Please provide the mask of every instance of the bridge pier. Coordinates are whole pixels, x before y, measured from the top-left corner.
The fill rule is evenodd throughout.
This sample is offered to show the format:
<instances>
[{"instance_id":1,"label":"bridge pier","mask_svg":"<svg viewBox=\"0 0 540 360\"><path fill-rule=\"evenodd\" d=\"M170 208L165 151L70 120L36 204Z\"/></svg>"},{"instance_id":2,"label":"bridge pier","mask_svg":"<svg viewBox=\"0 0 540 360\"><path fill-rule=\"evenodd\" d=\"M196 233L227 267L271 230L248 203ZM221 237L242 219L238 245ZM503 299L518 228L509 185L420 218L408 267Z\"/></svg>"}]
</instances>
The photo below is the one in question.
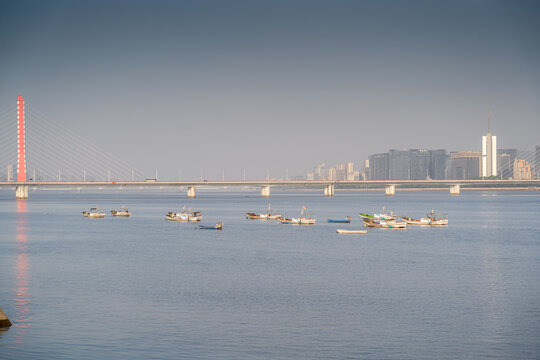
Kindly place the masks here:
<instances>
[{"instance_id":1,"label":"bridge pier","mask_svg":"<svg viewBox=\"0 0 540 360\"><path fill-rule=\"evenodd\" d=\"M16 199L28 199L28 186L24 186L22 185L16 187Z\"/></svg>"},{"instance_id":2,"label":"bridge pier","mask_svg":"<svg viewBox=\"0 0 540 360\"><path fill-rule=\"evenodd\" d=\"M270 197L270 186L268 185L266 186L262 186L261 189L261 196L264 197Z\"/></svg>"},{"instance_id":3,"label":"bridge pier","mask_svg":"<svg viewBox=\"0 0 540 360\"><path fill-rule=\"evenodd\" d=\"M460 184L455 184L457 185L451 185L450 188L450 194L453 195L460 195Z\"/></svg>"},{"instance_id":4,"label":"bridge pier","mask_svg":"<svg viewBox=\"0 0 540 360\"><path fill-rule=\"evenodd\" d=\"M187 190L187 197L190 198L195 198L196 196L196 190L195 186L189 186Z\"/></svg>"},{"instance_id":5,"label":"bridge pier","mask_svg":"<svg viewBox=\"0 0 540 360\"><path fill-rule=\"evenodd\" d=\"M394 196L395 194L395 185L387 185L385 189L385 195L388 196Z\"/></svg>"},{"instance_id":6,"label":"bridge pier","mask_svg":"<svg viewBox=\"0 0 540 360\"><path fill-rule=\"evenodd\" d=\"M331 197L335 196L334 195L334 184L328 184L330 185L326 185L324 189L324 196Z\"/></svg>"}]
</instances>

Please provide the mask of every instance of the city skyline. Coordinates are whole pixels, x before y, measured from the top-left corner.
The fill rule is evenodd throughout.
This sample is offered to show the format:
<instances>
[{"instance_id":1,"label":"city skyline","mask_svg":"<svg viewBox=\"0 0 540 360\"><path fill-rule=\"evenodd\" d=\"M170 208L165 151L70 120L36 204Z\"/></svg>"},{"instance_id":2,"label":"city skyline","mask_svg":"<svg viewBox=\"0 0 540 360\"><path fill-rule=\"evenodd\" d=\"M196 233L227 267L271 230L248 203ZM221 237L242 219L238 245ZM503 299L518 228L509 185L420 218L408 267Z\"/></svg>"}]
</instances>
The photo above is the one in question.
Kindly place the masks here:
<instances>
[{"instance_id":1,"label":"city skyline","mask_svg":"<svg viewBox=\"0 0 540 360\"><path fill-rule=\"evenodd\" d=\"M271 174L267 168L265 177L252 177L248 179L299 180L377 180L471 179L498 176L512 179L517 160L521 169L531 165L530 178L537 178L539 167L538 144L524 151L520 149L499 149L496 142L497 136L491 133L488 118L488 134L482 137L481 151L453 150L442 149L434 150L405 148L399 149L389 149L387 153L373 154L363 161L364 166L359 166L357 161L345 161L328 167L323 162L304 175L295 173L289 174L289 170L285 168L285 174ZM96 176L95 168L85 168L85 160L75 157L70 158L80 164L62 164L65 159L61 159L57 167L36 168L36 161L30 161L34 167L29 172L30 180L104 180L103 174ZM118 159L111 159L117 164L109 163L106 177L107 181L149 178L148 174L144 174ZM12 162L6 160L5 154L11 152L7 143L3 143L4 148L0 158L0 165L7 169L0 168L0 177L12 182L16 170L22 166L26 168L24 156L17 156L17 164L15 168ZM52 150L58 154L58 144L66 140L66 135L78 138L78 147L85 148L94 144L84 143L85 139L64 129L59 129L64 133L64 138L52 138L53 148L34 149L33 153L41 151L45 157L49 157L48 151ZM19 95L17 99L17 124L24 129L17 129L18 138L16 144L20 153L21 145L25 148L24 126L24 121L19 123L19 114L25 114L24 104L22 109L18 107L26 101ZM475 165L460 165L478 169L473 171L469 170L456 175L453 163L462 158L471 160L473 156ZM386 161L386 175L378 173L369 167L370 161L376 169L375 156L391 156ZM181 170L179 170L177 179L159 177L157 168L152 177L163 180L198 180L194 177L183 179ZM246 179L246 169L242 169L242 176L227 177L227 180ZM201 167L199 180L208 179ZM73 174L73 166L78 167L82 174ZM42 128L53 125L53 123L45 123L38 126ZM66 173L60 170L66 166L72 168ZM225 180L225 167L221 172L221 179ZM117 169L111 170L116 164L122 168L121 172ZM24 181L20 176L17 170L17 181ZM109 157L113 155L102 152L102 156ZM74 148L65 148L66 152L71 152ZM487 170L487 163L491 165L492 169ZM4 134L3 140L11 137ZM55 133L59 128L49 130ZM400 156L405 158L396 161ZM406 160L406 164L401 160Z\"/></svg>"},{"instance_id":2,"label":"city skyline","mask_svg":"<svg viewBox=\"0 0 540 360\"><path fill-rule=\"evenodd\" d=\"M485 133L490 108L493 133L498 135L499 148L527 147L538 143L540 110L536 101L540 96L540 25L534 20L540 6L535 2L438 2L414 1L389 5L376 2L213 2L201 3L179 2L80 2L59 1L46 4L30 1L0 4L0 42L5 53L0 71L0 110L11 109L18 94L25 97L28 106L138 168L150 176L157 170L162 178L175 179L200 177L220 179L225 168L225 178L241 178L246 168L248 178L283 177L302 174L310 164L352 161L358 167L370 154L401 148L467 150L479 150L478 136Z\"/></svg>"}]
</instances>

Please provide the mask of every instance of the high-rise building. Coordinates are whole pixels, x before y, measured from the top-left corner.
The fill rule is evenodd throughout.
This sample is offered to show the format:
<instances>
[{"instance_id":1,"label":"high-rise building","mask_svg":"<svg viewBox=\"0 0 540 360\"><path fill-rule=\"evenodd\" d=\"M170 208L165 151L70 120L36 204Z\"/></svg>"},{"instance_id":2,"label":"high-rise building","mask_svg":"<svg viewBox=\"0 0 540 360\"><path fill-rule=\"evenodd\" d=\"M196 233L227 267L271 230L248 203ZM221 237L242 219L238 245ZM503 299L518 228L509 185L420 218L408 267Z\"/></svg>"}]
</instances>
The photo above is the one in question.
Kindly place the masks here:
<instances>
[{"instance_id":1,"label":"high-rise building","mask_svg":"<svg viewBox=\"0 0 540 360\"><path fill-rule=\"evenodd\" d=\"M13 181L13 164L12 166L11 164L7 166L7 181Z\"/></svg>"},{"instance_id":2,"label":"high-rise building","mask_svg":"<svg viewBox=\"0 0 540 360\"><path fill-rule=\"evenodd\" d=\"M333 181L339 180L337 178L337 169L334 167L333 167L329 169L328 174L328 180Z\"/></svg>"},{"instance_id":3,"label":"high-rise building","mask_svg":"<svg viewBox=\"0 0 540 360\"><path fill-rule=\"evenodd\" d=\"M442 149L437 150L411 149L398 150L392 149L387 153L377 154L371 155L367 161L365 167L368 171L370 180L416 180L435 179L442 180L447 178L447 166L449 157L446 150Z\"/></svg>"},{"instance_id":4,"label":"high-rise building","mask_svg":"<svg viewBox=\"0 0 540 360\"><path fill-rule=\"evenodd\" d=\"M482 153L480 152L464 151L466 152L452 152L450 155L450 179L472 179L480 177L481 169L481 163Z\"/></svg>"},{"instance_id":5,"label":"high-rise building","mask_svg":"<svg viewBox=\"0 0 540 360\"><path fill-rule=\"evenodd\" d=\"M425 180L430 178L429 172L431 159L431 155L428 150L420 149L410 149L410 161L409 180Z\"/></svg>"},{"instance_id":6,"label":"high-rise building","mask_svg":"<svg viewBox=\"0 0 540 360\"><path fill-rule=\"evenodd\" d=\"M517 157L517 149L497 149L497 155L498 175L503 178L513 178L513 167L514 161Z\"/></svg>"},{"instance_id":7,"label":"high-rise building","mask_svg":"<svg viewBox=\"0 0 540 360\"><path fill-rule=\"evenodd\" d=\"M411 154L410 150L401 150L389 149L389 180L406 180L410 179L410 162Z\"/></svg>"},{"instance_id":8,"label":"high-rise building","mask_svg":"<svg viewBox=\"0 0 540 360\"><path fill-rule=\"evenodd\" d=\"M308 174L308 179L315 180L325 180L327 176L326 172L326 168L324 163L321 163L314 167L313 172L309 173Z\"/></svg>"},{"instance_id":9,"label":"high-rise building","mask_svg":"<svg viewBox=\"0 0 540 360\"><path fill-rule=\"evenodd\" d=\"M381 153L379 154L369 155L369 180L389 180L389 153Z\"/></svg>"},{"instance_id":10,"label":"high-rise building","mask_svg":"<svg viewBox=\"0 0 540 360\"><path fill-rule=\"evenodd\" d=\"M514 162L513 166L514 178L516 180L531 180L532 178L532 172L530 164L525 160L521 160L515 159Z\"/></svg>"},{"instance_id":11,"label":"high-rise building","mask_svg":"<svg viewBox=\"0 0 540 360\"><path fill-rule=\"evenodd\" d=\"M497 167L497 137L491 134L490 129L490 120L488 117L488 132L486 136L482 136L482 147L481 176L484 177L496 176L498 168Z\"/></svg>"},{"instance_id":12,"label":"high-rise building","mask_svg":"<svg viewBox=\"0 0 540 360\"><path fill-rule=\"evenodd\" d=\"M352 162L347 162L346 165L346 171L349 175L349 173L353 173L354 171L354 163Z\"/></svg>"},{"instance_id":13,"label":"high-rise building","mask_svg":"<svg viewBox=\"0 0 540 360\"><path fill-rule=\"evenodd\" d=\"M441 149L437 150L431 150L431 156L430 169L429 173L431 179L436 180L443 180L447 178L447 165L449 157L445 149Z\"/></svg>"}]
</instances>

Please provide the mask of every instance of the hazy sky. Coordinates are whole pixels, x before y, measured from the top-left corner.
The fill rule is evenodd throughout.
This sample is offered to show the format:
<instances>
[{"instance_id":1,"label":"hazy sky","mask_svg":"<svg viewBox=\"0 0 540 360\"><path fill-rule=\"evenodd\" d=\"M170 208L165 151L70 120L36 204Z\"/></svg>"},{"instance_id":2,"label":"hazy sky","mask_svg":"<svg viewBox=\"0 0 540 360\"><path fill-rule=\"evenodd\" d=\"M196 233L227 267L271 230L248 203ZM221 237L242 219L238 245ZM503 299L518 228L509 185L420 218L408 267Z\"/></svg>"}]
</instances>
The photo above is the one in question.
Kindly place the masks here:
<instances>
[{"instance_id":1,"label":"hazy sky","mask_svg":"<svg viewBox=\"0 0 540 360\"><path fill-rule=\"evenodd\" d=\"M0 111L14 105L17 94L22 94L33 108L150 175L158 168L161 179L177 179L180 168L184 179L198 179L202 167L205 179L220 178L224 167L226 178L239 178L244 167L248 178L265 178L267 167L273 176L301 174L320 161L330 165L351 160L359 166L368 155L394 148L445 148L449 150L480 150L481 136L486 132L488 107L491 111L492 132L498 136L499 148L525 148L540 143L540 1L120 1L17 1L0 1Z\"/></svg>"}]
</instances>

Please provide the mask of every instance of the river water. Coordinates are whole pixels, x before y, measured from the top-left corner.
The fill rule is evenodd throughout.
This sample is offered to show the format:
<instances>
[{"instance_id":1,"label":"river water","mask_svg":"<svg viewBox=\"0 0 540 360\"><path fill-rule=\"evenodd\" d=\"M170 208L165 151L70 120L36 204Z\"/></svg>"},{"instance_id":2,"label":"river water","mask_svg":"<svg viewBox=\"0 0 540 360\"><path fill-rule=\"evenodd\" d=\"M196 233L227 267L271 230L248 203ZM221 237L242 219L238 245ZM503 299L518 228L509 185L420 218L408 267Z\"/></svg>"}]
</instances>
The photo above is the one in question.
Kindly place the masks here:
<instances>
[{"instance_id":1,"label":"river water","mask_svg":"<svg viewBox=\"0 0 540 360\"><path fill-rule=\"evenodd\" d=\"M445 192L402 192L391 198L381 193L339 192L332 198L326 198L319 192L272 192L271 198L264 199L256 192L198 191L196 199L187 199L184 192L84 192L37 191L27 200L14 200L13 191L1 190L0 195L0 306L14 323L10 330L0 330L0 359L352 359L453 359L458 358L535 359L540 353L540 194L536 192L463 192L461 196L451 196ZM369 229L367 235L337 235L336 228L361 229L358 212L380 212L383 206L404 215L420 217L432 209L449 215L449 227L410 227L404 230ZM264 211L269 204L291 216L297 214L303 205L318 218L315 226L282 225L272 222L245 219L245 211ZM225 223L223 232L194 230L194 224L165 221L165 214L184 205L203 212L203 224ZM85 219L80 212L96 205L107 212L124 205L133 212L130 218ZM352 216L352 224L328 224L325 219Z\"/></svg>"}]
</instances>

